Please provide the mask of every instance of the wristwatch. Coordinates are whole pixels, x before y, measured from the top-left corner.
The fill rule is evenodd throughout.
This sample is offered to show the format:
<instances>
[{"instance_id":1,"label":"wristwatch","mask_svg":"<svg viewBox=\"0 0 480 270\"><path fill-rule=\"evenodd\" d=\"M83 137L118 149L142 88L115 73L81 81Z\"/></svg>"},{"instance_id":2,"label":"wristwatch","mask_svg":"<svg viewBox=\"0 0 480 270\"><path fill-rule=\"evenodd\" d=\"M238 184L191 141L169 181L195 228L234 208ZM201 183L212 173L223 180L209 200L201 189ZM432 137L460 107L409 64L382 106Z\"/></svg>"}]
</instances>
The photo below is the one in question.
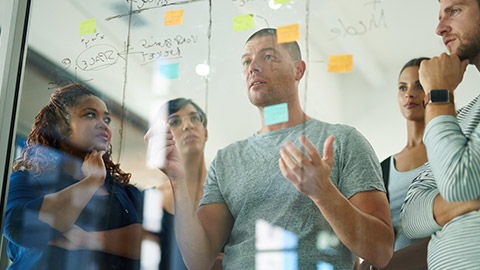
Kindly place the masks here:
<instances>
[{"instance_id":1,"label":"wristwatch","mask_svg":"<svg viewBox=\"0 0 480 270\"><path fill-rule=\"evenodd\" d=\"M453 103L453 94L449 91L445 89L433 89L435 90L431 90L427 95L428 104L435 103L433 104L438 104Z\"/></svg>"}]
</instances>

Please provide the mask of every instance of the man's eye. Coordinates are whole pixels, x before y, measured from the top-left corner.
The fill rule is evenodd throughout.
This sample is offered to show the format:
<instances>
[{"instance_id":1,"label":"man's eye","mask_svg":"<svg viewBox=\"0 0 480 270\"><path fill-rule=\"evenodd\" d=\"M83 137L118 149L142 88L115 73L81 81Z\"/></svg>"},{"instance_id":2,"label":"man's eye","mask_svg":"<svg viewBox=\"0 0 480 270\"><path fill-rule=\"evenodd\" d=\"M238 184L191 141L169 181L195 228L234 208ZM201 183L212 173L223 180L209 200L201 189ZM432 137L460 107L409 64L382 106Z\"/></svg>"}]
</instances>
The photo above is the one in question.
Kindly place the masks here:
<instances>
[{"instance_id":1,"label":"man's eye","mask_svg":"<svg viewBox=\"0 0 480 270\"><path fill-rule=\"evenodd\" d=\"M199 115L193 115L190 117L190 121L193 123L197 123L201 122L201 119Z\"/></svg>"},{"instance_id":2,"label":"man's eye","mask_svg":"<svg viewBox=\"0 0 480 270\"><path fill-rule=\"evenodd\" d=\"M96 117L95 113L91 112L87 113L86 112L85 116L91 118L95 118Z\"/></svg>"},{"instance_id":3,"label":"man's eye","mask_svg":"<svg viewBox=\"0 0 480 270\"><path fill-rule=\"evenodd\" d=\"M242 62L243 67L244 66L248 66L250 63L250 61L248 60L246 60Z\"/></svg>"},{"instance_id":4,"label":"man's eye","mask_svg":"<svg viewBox=\"0 0 480 270\"><path fill-rule=\"evenodd\" d=\"M272 59L273 57L273 55L265 55L265 59Z\"/></svg>"},{"instance_id":5,"label":"man's eye","mask_svg":"<svg viewBox=\"0 0 480 270\"><path fill-rule=\"evenodd\" d=\"M175 127L180 125L181 121L178 119L172 119L168 121L168 123L171 127Z\"/></svg>"},{"instance_id":6,"label":"man's eye","mask_svg":"<svg viewBox=\"0 0 480 270\"><path fill-rule=\"evenodd\" d=\"M399 92L400 90L401 92L406 91L407 87L405 86L400 86L399 88Z\"/></svg>"},{"instance_id":7,"label":"man's eye","mask_svg":"<svg viewBox=\"0 0 480 270\"><path fill-rule=\"evenodd\" d=\"M110 117L106 117L104 120L104 121L108 126L111 122L111 118Z\"/></svg>"}]
</instances>

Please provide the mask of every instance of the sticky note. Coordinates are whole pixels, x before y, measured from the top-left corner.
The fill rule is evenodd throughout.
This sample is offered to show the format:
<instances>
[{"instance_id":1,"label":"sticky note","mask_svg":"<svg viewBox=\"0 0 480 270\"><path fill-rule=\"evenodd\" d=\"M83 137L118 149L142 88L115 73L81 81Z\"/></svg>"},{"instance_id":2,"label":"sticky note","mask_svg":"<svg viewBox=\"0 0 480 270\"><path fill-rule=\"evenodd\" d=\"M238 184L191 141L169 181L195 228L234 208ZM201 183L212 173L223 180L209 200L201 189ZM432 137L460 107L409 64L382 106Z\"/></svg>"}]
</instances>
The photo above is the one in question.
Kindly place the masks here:
<instances>
[{"instance_id":1,"label":"sticky note","mask_svg":"<svg viewBox=\"0 0 480 270\"><path fill-rule=\"evenodd\" d=\"M253 14L249 14L245 15L233 17L233 31L236 32L246 30L255 28L254 27L254 18Z\"/></svg>"},{"instance_id":2,"label":"sticky note","mask_svg":"<svg viewBox=\"0 0 480 270\"><path fill-rule=\"evenodd\" d=\"M300 37L300 35L299 24L291 24L293 25L282 26L277 28L277 42L280 43L285 43L297 41Z\"/></svg>"},{"instance_id":3,"label":"sticky note","mask_svg":"<svg viewBox=\"0 0 480 270\"><path fill-rule=\"evenodd\" d=\"M274 0L274 4L281 4L286 3L292 1L290 0Z\"/></svg>"},{"instance_id":4,"label":"sticky note","mask_svg":"<svg viewBox=\"0 0 480 270\"><path fill-rule=\"evenodd\" d=\"M166 79L175 79L179 78L179 63L171 63L173 64L160 65L159 68L160 74Z\"/></svg>"},{"instance_id":5,"label":"sticky note","mask_svg":"<svg viewBox=\"0 0 480 270\"><path fill-rule=\"evenodd\" d=\"M288 109L288 104L286 103L282 103L280 104L269 106L264 108L264 111L265 125L271 125L286 122L289 120Z\"/></svg>"},{"instance_id":6,"label":"sticky note","mask_svg":"<svg viewBox=\"0 0 480 270\"><path fill-rule=\"evenodd\" d=\"M164 25L167 26L175 25L179 25L183 24L184 10L185 9L182 9L178 10L174 10L166 11L165 14L165 21Z\"/></svg>"},{"instance_id":7,"label":"sticky note","mask_svg":"<svg viewBox=\"0 0 480 270\"><path fill-rule=\"evenodd\" d=\"M353 55L349 54L347 55L331 55L329 58L328 68L328 72L336 73L341 72L351 72L353 68Z\"/></svg>"},{"instance_id":8,"label":"sticky note","mask_svg":"<svg viewBox=\"0 0 480 270\"><path fill-rule=\"evenodd\" d=\"M96 19L94 18L95 19L86 20L81 22L79 26L79 34L80 36L93 33L96 33Z\"/></svg>"}]
</instances>

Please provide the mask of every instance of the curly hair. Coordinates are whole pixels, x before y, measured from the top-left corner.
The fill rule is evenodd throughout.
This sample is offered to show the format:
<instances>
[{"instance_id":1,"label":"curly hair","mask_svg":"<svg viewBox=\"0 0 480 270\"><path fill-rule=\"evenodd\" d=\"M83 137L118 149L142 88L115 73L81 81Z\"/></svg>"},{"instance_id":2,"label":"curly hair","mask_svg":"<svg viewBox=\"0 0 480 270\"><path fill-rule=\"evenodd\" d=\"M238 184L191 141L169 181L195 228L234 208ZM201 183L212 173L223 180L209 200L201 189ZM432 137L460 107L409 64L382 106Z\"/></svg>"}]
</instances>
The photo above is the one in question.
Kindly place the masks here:
<instances>
[{"instance_id":1,"label":"curly hair","mask_svg":"<svg viewBox=\"0 0 480 270\"><path fill-rule=\"evenodd\" d=\"M61 150L61 147L71 133L70 121L71 117L70 112L74 108L81 97L88 96L98 96L84 86L77 83L75 83L64 86L51 95L49 103L44 107L40 111L36 116L32 129L27 139L26 144L21 153L19 158L13 163L13 171L26 170L35 175L39 175L48 170L54 169L56 165L56 155L51 149ZM115 164L111 158L112 152L110 148L103 157L106 169L112 176L115 181L122 184L128 184L132 174L123 172L119 167L119 164Z\"/></svg>"}]
</instances>

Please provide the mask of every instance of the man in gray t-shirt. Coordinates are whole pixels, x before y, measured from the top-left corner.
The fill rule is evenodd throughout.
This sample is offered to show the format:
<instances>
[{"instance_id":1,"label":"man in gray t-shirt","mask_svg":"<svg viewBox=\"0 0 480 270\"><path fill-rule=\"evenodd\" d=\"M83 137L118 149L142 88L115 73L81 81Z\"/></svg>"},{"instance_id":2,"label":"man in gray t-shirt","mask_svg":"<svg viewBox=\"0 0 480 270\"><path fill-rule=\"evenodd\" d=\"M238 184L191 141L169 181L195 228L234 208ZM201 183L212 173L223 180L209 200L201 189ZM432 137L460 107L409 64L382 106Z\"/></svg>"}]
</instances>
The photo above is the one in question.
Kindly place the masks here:
<instances>
[{"instance_id":1,"label":"man in gray t-shirt","mask_svg":"<svg viewBox=\"0 0 480 270\"><path fill-rule=\"evenodd\" d=\"M353 128L342 125L332 125L308 117L301 109L298 94L298 85L304 74L306 68L297 42L278 44L275 29L262 29L254 34L247 40L242 57L243 73L251 103L259 109L262 125L258 133L245 140L237 142L219 151L207 174L204 195L196 212L190 207L191 199L188 194L183 166L176 150L172 136L167 136L167 156L164 171L171 180L175 196L175 229L178 243L187 266L191 269L209 269L220 250L224 247L223 269L320 269L326 267L337 269L353 269L356 254L380 268L386 265L392 256L394 238L389 208L380 174L379 164L372 148L363 136ZM288 108L288 121L274 124L265 123L264 108L285 103Z\"/></svg>"}]
</instances>

